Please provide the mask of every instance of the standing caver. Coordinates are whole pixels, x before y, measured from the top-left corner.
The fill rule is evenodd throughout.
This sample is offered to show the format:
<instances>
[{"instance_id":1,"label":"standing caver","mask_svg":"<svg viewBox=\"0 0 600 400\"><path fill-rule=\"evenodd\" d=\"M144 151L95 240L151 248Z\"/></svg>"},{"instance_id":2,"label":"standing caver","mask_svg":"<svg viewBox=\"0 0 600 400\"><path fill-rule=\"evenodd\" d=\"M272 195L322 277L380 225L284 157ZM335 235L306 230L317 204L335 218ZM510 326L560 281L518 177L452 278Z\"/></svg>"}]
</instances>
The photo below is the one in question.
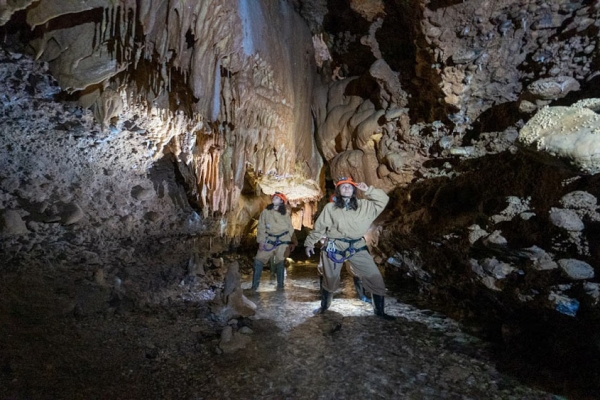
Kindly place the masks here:
<instances>
[{"instance_id":1,"label":"standing caver","mask_svg":"<svg viewBox=\"0 0 600 400\"><path fill-rule=\"evenodd\" d=\"M252 285L252 290L256 291L259 286L263 267L273 256L277 277L277 289L283 289L285 272L284 263L286 255L294 249L295 241L294 230L291 219L286 207L287 202L287 198L283 193L275 192L271 197L271 202L260 215L257 230L257 240L259 248L254 261L254 271Z\"/></svg>"},{"instance_id":2,"label":"standing caver","mask_svg":"<svg viewBox=\"0 0 600 400\"><path fill-rule=\"evenodd\" d=\"M339 288L341 266L347 260L351 265L354 272L362 282L364 289L372 294L372 298L375 314L388 320L395 317L385 314L384 307L385 285L381 274L367 248L366 241L363 237L376 217L383 211L389 200L385 192L363 182L359 183L354 182L352 178L341 178L336 184L336 195L334 201L326 205L316 221L313 231L308 235L305 241L305 250L308 257L314 255L314 245L324 236L328 237L325 251L321 251L321 261L323 268L323 278L321 292L321 308L317 311L322 313L330 307L333 292ZM356 194L357 189L364 192L366 199L357 199Z\"/></svg>"}]
</instances>

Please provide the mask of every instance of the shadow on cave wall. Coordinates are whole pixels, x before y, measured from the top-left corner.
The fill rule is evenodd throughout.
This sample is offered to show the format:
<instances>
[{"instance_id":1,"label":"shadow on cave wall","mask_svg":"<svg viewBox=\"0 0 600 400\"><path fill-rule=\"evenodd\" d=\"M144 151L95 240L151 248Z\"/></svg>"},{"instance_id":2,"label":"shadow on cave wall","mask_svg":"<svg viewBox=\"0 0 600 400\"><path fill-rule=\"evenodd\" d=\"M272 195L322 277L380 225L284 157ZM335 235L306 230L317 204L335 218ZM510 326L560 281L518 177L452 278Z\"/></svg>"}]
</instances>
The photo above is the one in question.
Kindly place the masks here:
<instances>
[{"instance_id":1,"label":"shadow on cave wall","mask_svg":"<svg viewBox=\"0 0 600 400\"><path fill-rule=\"evenodd\" d=\"M502 132L509 128L517 125L518 121L524 119L524 115L519 112L517 102L509 102L505 103L494 105L483 112L466 132L462 140L462 145L467 146L471 145L473 140L478 140L482 133L491 132Z\"/></svg>"}]
</instances>

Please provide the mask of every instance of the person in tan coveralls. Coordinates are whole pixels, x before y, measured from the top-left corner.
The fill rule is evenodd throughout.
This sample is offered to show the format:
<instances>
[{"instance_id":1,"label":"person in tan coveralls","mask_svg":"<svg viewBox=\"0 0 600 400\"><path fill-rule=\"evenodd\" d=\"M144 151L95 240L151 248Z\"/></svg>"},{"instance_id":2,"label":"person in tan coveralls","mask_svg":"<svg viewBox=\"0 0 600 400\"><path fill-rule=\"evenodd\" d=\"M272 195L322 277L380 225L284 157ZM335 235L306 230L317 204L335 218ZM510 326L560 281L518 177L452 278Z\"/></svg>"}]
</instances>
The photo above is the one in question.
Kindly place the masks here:
<instances>
[{"instance_id":1,"label":"person in tan coveralls","mask_svg":"<svg viewBox=\"0 0 600 400\"><path fill-rule=\"evenodd\" d=\"M384 209L390 199L383 190L368 186L365 182L357 183L350 178L341 178L336 184L336 194L335 201L327 204L319 216L313 229L304 242L306 254L310 258L314 253L314 246L322 237L327 236L326 249L321 251L321 260L323 267L323 276L321 294L321 307L317 312L324 313L331 305L332 293L340 287L340 272L344 261L349 261L354 272L360 279L365 290L371 293L375 314L380 317L391 320L396 318L384 313L384 307L385 285L381 274L367 248L364 236L371 224ZM356 199L356 193L357 189L364 192L366 199Z\"/></svg>"},{"instance_id":2,"label":"person in tan coveralls","mask_svg":"<svg viewBox=\"0 0 600 400\"><path fill-rule=\"evenodd\" d=\"M251 290L255 291L258 289L263 267L274 256L274 263L277 273L277 289L283 289L284 285L284 261L287 255L292 251L296 244L293 225L286 208L287 198L283 193L275 192L271 197L271 203L260 214L257 230L257 240L259 248L254 261L254 272Z\"/></svg>"}]
</instances>

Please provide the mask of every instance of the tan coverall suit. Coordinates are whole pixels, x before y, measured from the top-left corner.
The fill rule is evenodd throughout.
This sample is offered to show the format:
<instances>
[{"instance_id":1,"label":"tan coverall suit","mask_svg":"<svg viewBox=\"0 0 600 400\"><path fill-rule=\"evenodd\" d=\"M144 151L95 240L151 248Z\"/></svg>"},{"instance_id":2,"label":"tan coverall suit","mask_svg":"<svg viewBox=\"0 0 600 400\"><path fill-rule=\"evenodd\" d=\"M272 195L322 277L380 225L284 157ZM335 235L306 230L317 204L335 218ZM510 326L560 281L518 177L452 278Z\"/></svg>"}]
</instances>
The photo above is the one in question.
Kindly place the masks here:
<instances>
[{"instance_id":1,"label":"tan coverall suit","mask_svg":"<svg viewBox=\"0 0 600 400\"><path fill-rule=\"evenodd\" d=\"M352 245L356 250L367 245L364 237L371 224L384 209L390 199L383 190L371 186L364 193L367 199L358 199L358 210L343 209L337 208L334 203L327 203L317 220L314 229L305 240L305 247L313 247L323 236L327 236L329 241L333 241L337 250L346 250L350 245L346 242L335 240L340 238L349 239L362 239ZM385 285L381 274L367 249L357 252L347 260L356 274L361 279L365 289L375 295L385 296ZM321 255L324 271L323 288L331 294L340 287L340 273L343 262L337 263L330 259L323 248Z\"/></svg>"},{"instance_id":2,"label":"tan coverall suit","mask_svg":"<svg viewBox=\"0 0 600 400\"><path fill-rule=\"evenodd\" d=\"M279 211L264 209L260 215L257 230L257 243L261 244L265 244L266 248L272 250L263 250L259 249L254 260L260 261L264 266L274 254L274 263L277 264L284 261L286 256L286 252L290 244L282 244L271 249L275 245L266 241L276 242L278 234L280 242L295 242L294 231L290 215L291 214L281 215ZM285 231L286 233L282 235Z\"/></svg>"}]
</instances>

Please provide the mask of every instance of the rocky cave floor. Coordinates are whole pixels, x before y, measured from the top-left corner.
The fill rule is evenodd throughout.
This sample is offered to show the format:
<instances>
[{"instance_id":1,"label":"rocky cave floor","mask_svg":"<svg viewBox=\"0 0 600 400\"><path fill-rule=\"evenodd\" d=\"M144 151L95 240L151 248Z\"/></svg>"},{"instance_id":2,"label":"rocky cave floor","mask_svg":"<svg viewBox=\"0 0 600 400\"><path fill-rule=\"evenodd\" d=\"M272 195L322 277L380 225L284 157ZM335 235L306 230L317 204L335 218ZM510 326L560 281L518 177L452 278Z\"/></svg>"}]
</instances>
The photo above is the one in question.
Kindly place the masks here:
<instances>
[{"instance_id":1,"label":"rocky cave floor","mask_svg":"<svg viewBox=\"0 0 600 400\"><path fill-rule=\"evenodd\" d=\"M242 286L247 297L257 305L256 316L223 322L211 316L208 293L218 290L217 279L214 286L192 284L184 279L172 286L173 295L162 301L140 303L114 289L103 288L86 274L60 267L20 271L5 267L0 276L0 399L270 399L399 398L412 399L558 399L567 398L527 383L497 368L494 357L494 346L463 331L459 323L437 312L408 304L399 295L389 294L385 311L398 317L394 322L374 317L370 305L356 298L351 277L343 270L342 289L335 296L330 311L323 315L312 315L318 304L318 278L314 265L306 262L292 263L287 269L285 289L278 291L268 269L263 272L261 287L257 293L249 292L251 264L239 262L242 266ZM227 347L222 344L222 331L229 325L237 344ZM223 276L223 268L214 268L204 277L204 281ZM78 300L75 306L67 301L76 291Z\"/></svg>"}]
</instances>

